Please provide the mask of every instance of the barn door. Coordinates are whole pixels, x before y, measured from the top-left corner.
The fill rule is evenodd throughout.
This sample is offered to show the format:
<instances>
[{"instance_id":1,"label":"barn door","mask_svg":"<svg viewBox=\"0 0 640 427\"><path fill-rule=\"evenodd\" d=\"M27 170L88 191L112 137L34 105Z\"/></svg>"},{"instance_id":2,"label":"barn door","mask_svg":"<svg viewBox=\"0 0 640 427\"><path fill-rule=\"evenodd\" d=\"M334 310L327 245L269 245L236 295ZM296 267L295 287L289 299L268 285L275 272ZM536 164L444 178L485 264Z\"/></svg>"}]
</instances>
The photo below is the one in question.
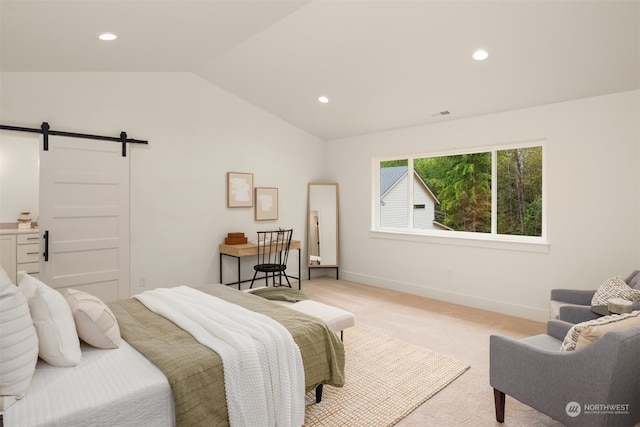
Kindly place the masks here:
<instances>
[{"instance_id":1,"label":"barn door","mask_svg":"<svg viewBox=\"0 0 640 427\"><path fill-rule=\"evenodd\" d=\"M43 257L40 264L40 277L43 282L59 290L70 287L96 295L106 302L129 297L129 157L123 157L121 144L102 141L56 136L49 136L48 151L40 150L40 210L39 227L41 232Z\"/></svg>"}]
</instances>

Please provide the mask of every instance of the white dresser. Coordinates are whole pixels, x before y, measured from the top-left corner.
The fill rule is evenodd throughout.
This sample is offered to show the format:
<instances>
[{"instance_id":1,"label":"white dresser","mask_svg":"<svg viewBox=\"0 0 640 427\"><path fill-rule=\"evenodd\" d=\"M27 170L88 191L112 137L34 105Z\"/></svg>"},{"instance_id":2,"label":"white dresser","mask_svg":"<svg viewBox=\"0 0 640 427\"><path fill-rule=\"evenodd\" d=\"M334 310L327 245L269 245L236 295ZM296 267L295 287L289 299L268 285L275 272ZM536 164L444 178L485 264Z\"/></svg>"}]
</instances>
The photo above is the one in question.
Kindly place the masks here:
<instances>
[{"instance_id":1,"label":"white dresser","mask_svg":"<svg viewBox=\"0 0 640 427\"><path fill-rule=\"evenodd\" d=\"M17 272L22 270L38 278L40 257L40 238L38 229L26 230L12 230L0 230L0 264L15 284L17 277Z\"/></svg>"}]
</instances>

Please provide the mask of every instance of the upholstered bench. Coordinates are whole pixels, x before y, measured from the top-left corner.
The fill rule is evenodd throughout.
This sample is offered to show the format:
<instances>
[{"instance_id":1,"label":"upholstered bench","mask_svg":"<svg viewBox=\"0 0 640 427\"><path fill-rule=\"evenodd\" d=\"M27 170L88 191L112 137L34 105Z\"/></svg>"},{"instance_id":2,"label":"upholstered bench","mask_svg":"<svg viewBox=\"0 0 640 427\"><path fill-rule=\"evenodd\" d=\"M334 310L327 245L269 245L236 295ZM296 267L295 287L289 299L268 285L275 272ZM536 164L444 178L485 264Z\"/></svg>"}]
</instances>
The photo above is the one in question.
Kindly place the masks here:
<instances>
[{"instance_id":1,"label":"upholstered bench","mask_svg":"<svg viewBox=\"0 0 640 427\"><path fill-rule=\"evenodd\" d=\"M279 304L300 312L313 316L322 320L335 332L340 334L341 339L343 339L343 333L344 329L355 326L355 315L349 312L336 307L325 304L312 300L304 300L293 303L285 301L272 301Z\"/></svg>"},{"instance_id":2,"label":"upholstered bench","mask_svg":"<svg viewBox=\"0 0 640 427\"><path fill-rule=\"evenodd\" d=\"M293 302L278 300L272 300L273 302L320 319L324 321L333 331L340 334L341 339L343 339L343 333L344 329L355 326L356 319L354 314L342 309L312 300L308 299L300 301ZM253 290L251 289L244 291L247 292Z\"/></svg>"}]
</instances>

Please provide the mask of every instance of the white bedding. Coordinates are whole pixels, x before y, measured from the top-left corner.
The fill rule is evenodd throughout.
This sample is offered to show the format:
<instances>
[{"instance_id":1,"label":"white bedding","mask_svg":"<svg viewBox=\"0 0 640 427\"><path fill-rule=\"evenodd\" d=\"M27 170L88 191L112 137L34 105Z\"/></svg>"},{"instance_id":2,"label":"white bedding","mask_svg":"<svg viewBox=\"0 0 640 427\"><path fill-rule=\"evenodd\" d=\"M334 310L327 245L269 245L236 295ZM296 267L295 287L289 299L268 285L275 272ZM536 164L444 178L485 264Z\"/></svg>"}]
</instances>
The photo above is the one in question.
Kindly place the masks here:
<instances>
[{"instance_id":1,"label":"white bedding","mask_svg":"<svg viewBox=\"0 0 640 427\"><path fill-rule=\"evenodd\" d=\"M231 426L299 426L304 423L305 395L304 367L299 349L287 329L275 320L237 305L188 287L183 286L168 289L162 288L146 292L134 296L150 310L167 318L192 335L197 341L218 353L223 361L225 385L229 422Z\"/></svg>"},{"instance_id":2,"label":"white bedding","mask_svg":"<svg viewBox=\"0 0 640 427\"><path fill-rule=\"evenodd\" d=\"M120 348L107 350L94 348L83 343L82 350L83 361L77 366L68 368L54 367L39 360L31 385L25 397L14 404L4 414L4 427L37 427L41 426L82 427L89 425L108 426L162 427L174 425L174 405L170 385L160 370L126 342L122 341Z\"/></svg>"}]
</instances>

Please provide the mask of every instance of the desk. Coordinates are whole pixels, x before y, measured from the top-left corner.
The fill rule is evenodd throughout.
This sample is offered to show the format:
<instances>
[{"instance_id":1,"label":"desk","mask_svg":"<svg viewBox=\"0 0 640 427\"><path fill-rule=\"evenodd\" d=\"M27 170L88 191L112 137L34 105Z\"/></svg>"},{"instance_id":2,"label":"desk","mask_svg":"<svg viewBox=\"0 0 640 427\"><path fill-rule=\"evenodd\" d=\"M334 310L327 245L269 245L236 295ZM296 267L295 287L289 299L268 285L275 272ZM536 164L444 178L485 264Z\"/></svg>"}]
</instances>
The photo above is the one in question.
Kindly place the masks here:
<instances>
[{"instance_id":1,"label":"desk","mask_svg":"<svg viewBox=\"0 0 640 427\"><path fill-rule=\"evenodd\" d=\"M236 258L237 262L238 282L223 283L226 285L237 283L239 291L240 289L241 283L248 282L251 280L241 280L241 258L249 256L256 256L258 252L258 245L253 243L247 243L245 244L239 244L235 245L221 244L219 245L220 259L220 283L222 283L222 273L223 255ZM301 242L298 240L291 240L290 250L298 250L299 276L301 276ZM286 275L290 278L298 279L299 289L301 289L301 277Z\"/></svg>"}]
</instances>

